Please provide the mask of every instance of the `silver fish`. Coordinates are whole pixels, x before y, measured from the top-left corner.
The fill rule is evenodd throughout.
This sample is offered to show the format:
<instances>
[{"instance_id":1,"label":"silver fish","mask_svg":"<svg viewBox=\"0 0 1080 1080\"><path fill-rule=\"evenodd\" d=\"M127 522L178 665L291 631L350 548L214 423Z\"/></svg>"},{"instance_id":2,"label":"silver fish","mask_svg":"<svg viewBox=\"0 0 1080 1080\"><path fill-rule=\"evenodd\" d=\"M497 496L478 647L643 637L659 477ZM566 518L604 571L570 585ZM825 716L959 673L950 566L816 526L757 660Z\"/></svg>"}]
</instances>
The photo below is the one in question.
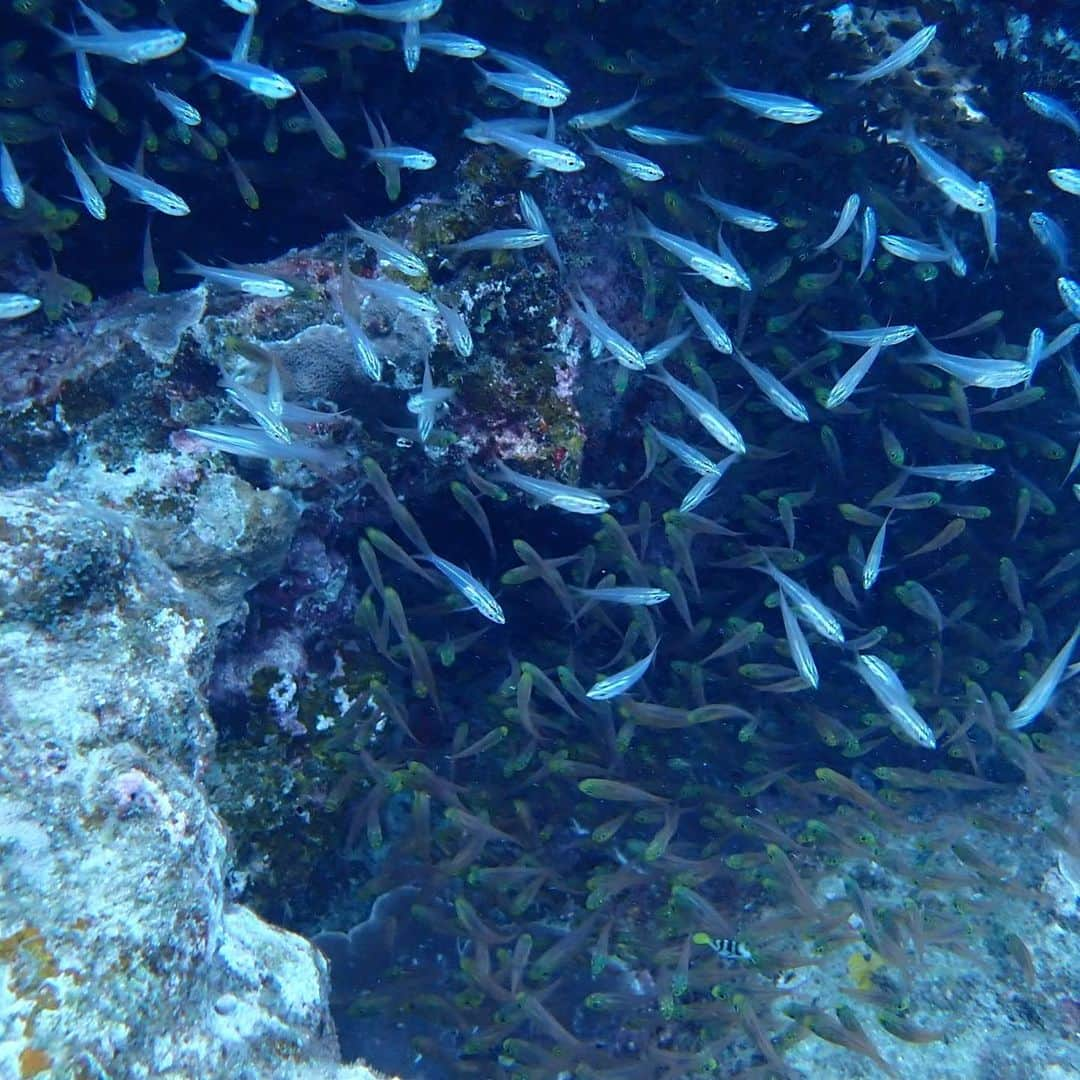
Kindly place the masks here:
<instances>
[{"instance_id":1,"label":"silver fish","mask_svg":"<svg viewBox=\"0 0 1080 1080\"><path fill-rule=\"evenodd\" d=\"M602 701L611 699L629 691L644 675L653 662L659 645L659 639L648 655L625 669L613 675L600 679L586 692L586 696L592 700Z\"/></svg>"},{"instance_id":2,"label":"silver fish","mask_svg":"<svg viewBox=\"0 0 1080 1080\"><path fill-rule=\"evenodd\" d=\"M17 171L14 161L5 143L0 139L0 191L3 195L6 202L15 209L21 209L25 204L25 189Z\"/></svg>"},{"instance_id":3,"label":"silver fish","mask_svg":"<svg viewBox=\"0 0 1080 1080\"><path fill-rule=\"evenodd\" d=\"M668 251L691 269L713 283L723 287L732 287L750 291L752 286L746 271L730 256L715 252L692 240L658 228L640 212L637 216L638 228L637 234L651 240Z\"/></svg>"},{"instance_id":4,"label":"silver fish","mask_svg":"<svg viewBox=\"0 0 1080 1080\"><path fill-rule=\"evenodd\" d=\"M442 0L389 0L383 3L355 3L352 9L354 13L385 21L398 22L421 21L433 17L442 8Z\"/></svg>"},{"instance_id":5,"label":"silver fish","mask_svg":"<svg viewBox=\"0 0 1080 1080\"><path fill-rule=\"evenodd\" d=\"M428 267L422 259L402 243L377 231L366 229L346 215L346 219L354 233L376 252L377 259L381 264L388 265L408 277L422 278L428 275Z\"/></svg>"},{"instance_id":6,"label":"silver fish","mask_svg":"<svg viewBox=\"0 0 1080 1080\"><path fill-rule=\"evenodd\" d=\"M248 295L278 299L290 296L294 291L293 286L283 279L249 268L232 266L227 268L215 267L199 263L181 252L181 256L187 261L177 272L200 276L207 280L228 288L236 289Z\"/></svg>"},{"instance_id":7,"label":"silver fish","mask_svg":"<svg viewBox=\"0 0 1080 1080\"><path fill-rule=\"evenodd\" d=\"M1067 128L1075 135L1080 137L1080 118L1065 102L1044 93L1033 91L1024 91L1021 96L1024 101L1032 111L1041 116Z\"/></svg>"},{"instance_id":8,"label":"silver fish","mask_svg":"<svg viewBox=\"0 0 1080 1080\"><path fill-rule=\"evenodd\" d=\"M1008 729L1015 730L1025 727L1035 720L1048 705L1061 682L1074 649L1080 636L1080 623L1078 625L1028 693L1010 714L1007 724Z\"/></svg>"},{"instance_id":9,"label":"silver fish","mask_svg":"<svg viewBox=\"0 0 1080 1080\"><path fill-rule=\"evenodd\" d=\"M857 657L855 669L902 733L914 742L930 749L936 748L936 740L932 730L916 709L909 693L903 685L895 670L883 660L873 654L862 654Z\"/></svg>"},{"instance_id":10,"label":"silver fish","mask_svg":"<svg viewBox=\"0 0 1080 1080\"><path fill-rule=\"evenodd\" d=\"M493 86L524 102L546 108L554 108L563 105L568 98L561 88L553 86L548 82L539 80L528 74L513 72L494 72L481 67L474 63L474 68L484 81L485 86Z\"/></svg>"},{"instance_id":11,"label":"silver fish","mask_svg":"<svg viewBox=\"0 0 1080 1080\"><path fill-rule=\"evenodd\" d=\"M585 136L592 152L606 162L627 175L646 182L654 182L664 179L665 173L661 166L647 158L631 152L602 146Z\"/></svg>"},{"instance_id":12,"label":"silver fish","mask_svg":"<svg viewBox=\"0 0 1080 1080\"><path fill-rule=\"evenodd\" d=\"M611 124L635 106L640 101L636 89L634 95L628 100L613 106L575 115L568 122L568 126L572 129L578 131L594 130Z\"/></svg>"},{"instance_id":13,"label":"silver fish","mask_svg":"<svg viewBox=\"0 0 1080 1080\"><path fill-rule=\"evenodd\" d=\"M448 245L448 250L453 250L458 253L466 253L478 251L520 251L545 245L548 238L547 234L528 228L507 228L492 230L458 242Z\"/></svg>"},{"instance_id":14,"label":"silver fish","mask_svg":"<svg viewBox=\"0 0 1080 1080\"><path fill-rule=\"evenodd\" d=\"M836 615L807 589L766 560L764 564L755 568L769 575L786 594L789 601L798 615L824 638L838 644L843 644L845 640L843 630Z\"/></svg>"},{"instance_id":15,"label":"silver fish","mask_svg":"<svg viewBox=\"0 0 1080 1080\"><path fill-rule=\"evenodd\" d=\"M41 300L22 293L14 293L0 292L0 320L10 320L23 317L41 308Z\"/></svg>"},{"instance_id":16,"label":"silver fish","mask_svg":"<svg viewBox=\"0 0 1080 1080\"><path fill-rule=\"evenodd\" d=\"M170 56L182 49L186 42L186 35L183 31L166 27L142 30L120 30L102 15L90 8L80 0L79 6L82 13L93 25L95 33L91 34L66 33L50 26L68 49L81 51L87 54L100 55L131 64L139 64Z\"/></svg>"},{"instance_id":17,"label":"silver fish","mask_svg":"<svg viewBox=\"0 0 1080 1080\"><path fill-rule=\"evenodd\" d=\"M582 597L635 607L659 605L669 599L671 594L663 589L640 586L609 586L596 588L585 588L571 587L571 592Z\"/></svg>"},{"instance_id":18,"label":"silver fish","mask_svg":"<svg viewBox=\"0 0 1080 1080\"><path fill-rule=\"evenodd\" d=\"M778 227L778 222L766 214L713 198L699 182L699 191L695 197L711 209L724 221L753 232L768 232Z\"/></svg>"},{"instance_id":19,"label":"silver fish","mask_svg":"<svg viewBox=\"0 0 1080 1080\"><path fill-rule=\"evenodd\" d=\"M107 215L104 200L92 179L78 160L70 151L61 134L60 139L69 170L74 178L84 206L91 215L98 220L105 220Z\"/></svg>"},{"instance_id":20,"label":"silver fish","mask_svg":"<svg viewBox=\"0 0 1080 1080\"><path fill-rule=\"evenodd\" d=\"M273 100L285 100L294 96L297 92L295 85L283 75L248 60L247 56L253 31L255 15L250 14L239 34L230 57L224 60L212 58L191 50L215 75L237 84L258 96Z\"/></svg>"},{"instance_id":21,"label":"silver fish","mask_svg":"<svg viewBox=\"0 0 1080 1080\"><path fill-rule=\"evenodd\" d=\"M500 477L532 498L540 505L550 505L568 512L591 515L604 513L610 509L610 504L601 496L589 490L575 487L554 481L537 478L511 470L502 461L497 461L497 467Z\"/></svg>"},{"instance_id":22,"label":"silver fish","mask_svg":"<svg viewBox=\"0 0 1080 1080\"><path fill-rule=\"evenodd\" d=\"M425 32L421 31L419 41L420 48L443 55L463 59L474 59L483 55L487 48L485 44L477 39L466 35L450 32Z\"/></svg>"},{"instance_id":23,"label":"silver fish","mask_svg":"<svg viewBox=\"0 0 1080 1080\"><path fill-rule=\"evenodd\" d=\"M967 483L987 478L995 473L996 469L992 466L978 463L970 464L951 464L931 466L904 466L903 472L909 475L946 482Z\"/></svg>"},{"instance_id":24,"label":"silver fish","mask_svg":"<svg viewBox=\"0 0 1080 1080\"><path fill-rule=\"evenodd\" d=\"M1054 185L1064 192L1075 195L1080 195L1080 168L1067 168L1063 167L1048 169L1048 177Z\"/></svg>"},{"instance_id":25,"label":"silver fish","mask_svg":"<svg viewBox=\"0 0 1080 1080\"><path fill-rule=\"evenodd\" d=\"M687 410L706 430L719 443L736 454L746 454L746 445L744 439L729 418L707 399L696 391L682 383L661 367L658 375L649 377L661 382L677 397Z\"/></svg>"},{"instance_id":26,"label":"silver fish","mask_svg":"<svg viewBox=\"0 0 1080 1080\"><path fill-rule=\"evenodd\" d=\"M819 254L831 248L843 238L849 230L855 219L861 203L860 195L853 193L846 200L840 212L837 223L833 230L827 239L812 249L815 253Z\"/></svg>"},{"instance_id":27,"label":"silver fish","mask_svg":"<svg viewBox=\"0 0 1080 1080\"><path fill-rule=\"evenodd\" d=\"M733 103L760 117L787 124L805 124L816 120L823 114L823 110L810 102L790 96L733 87L710 75L716 92L710 96L720 97Z\"/></svg>"},{"instance_id":28,"label":"silver fish","mask_svg":"<svg viewBox=\"0 0 1080 1080\"><path fill-rule=\"evenodd\" d=\"M811 687L816 689L819 684L819 673L806 637L785 596L784 589L779 589L779 603L789 649L799 675Z\"/></svg>"},{"instance_id":29,"label":"silver fish","mask_svg":"<svg viewBox=\"0 0 1080 1080\"><path fill-rule=\"evenodd\" d=\"M156 100L179 122L187 126L198 126L202 120L201 114L197 108L170 91L159 88L156 84L151 83L150 88Z\"/></svg>"},{"instance_id":30,"label":"silver fish","mask_svg":"<svg viewBox=\"0 0 1080 1080\"><path fill-rule=\"evenodd\" d=\"M930 24L919 31L882 60L861 72L844 77L859 85L887 76L913 63L929 46L936 36L937 24Z\"/></svg>"},{"instance_id":31,"label":"silver fish","mask_svg":"<svg viewBox=\"0 0 1080 1080\"><path fill-rule=\"evenodd\" d=\"M749 360L740 350L736 349L734 355L736 361L747 373L762 392L774 406L791 419L801 423L808 423L810 418L806 408L798 398L775 376L765 368Z\"/></svg>"},{"instance_id":32,"label":"silver fish","mask_svg":"<svg viewBox=\"0 0 1080 1080\"><path fill-rule=\"evenodd\" d=\"M185 216L190 213L190 208L183 198L163 185L154 181L138 172L110 165L102 160L91 146L87 146L87 151L98 169L112 181L127 191L135 200L169 216Z\"/></svg>"},{"instance_id":33,"label":"silver fish","mask_svg":"<svg viewBox=\"0 0 1080 1080\"><path fill-rule=\"evenodd\" d=\"M503 610L489 590L464 569L435 554L419 555L419 559L432 563L447 579L451 584L468 602L473 608L489 620L498 624L505 624L506 620Z\"/></svg>"}]
</instances>

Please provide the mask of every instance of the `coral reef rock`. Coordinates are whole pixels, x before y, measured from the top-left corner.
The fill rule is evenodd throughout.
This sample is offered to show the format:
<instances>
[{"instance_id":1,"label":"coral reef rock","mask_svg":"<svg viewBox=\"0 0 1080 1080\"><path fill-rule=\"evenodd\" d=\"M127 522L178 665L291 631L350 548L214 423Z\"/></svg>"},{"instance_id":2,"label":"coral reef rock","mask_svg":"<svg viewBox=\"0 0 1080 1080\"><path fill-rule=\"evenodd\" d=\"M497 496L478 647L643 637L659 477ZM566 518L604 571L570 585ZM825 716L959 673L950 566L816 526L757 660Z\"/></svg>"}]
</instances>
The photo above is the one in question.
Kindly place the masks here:
<instances>
[{"instance_id":1,"label":"coral reef rock","mask_svg":"<svg viewBox=\"0 0 1080 1080\"><path fill-rule=\"evenodd\" d=\"M131 512L64 497L40 484L0 494L0 980L0 1075L96 1077L371 1077L366 1067L341 1067L329 1009L327 968L319 952L302 938L272 926L230 900L225 882L228 862L226 833L199 782L213 749L214 735L200 691L209 671L222 596L206 599L183 585L146 543Z\"/></svg>"}]
</instances>

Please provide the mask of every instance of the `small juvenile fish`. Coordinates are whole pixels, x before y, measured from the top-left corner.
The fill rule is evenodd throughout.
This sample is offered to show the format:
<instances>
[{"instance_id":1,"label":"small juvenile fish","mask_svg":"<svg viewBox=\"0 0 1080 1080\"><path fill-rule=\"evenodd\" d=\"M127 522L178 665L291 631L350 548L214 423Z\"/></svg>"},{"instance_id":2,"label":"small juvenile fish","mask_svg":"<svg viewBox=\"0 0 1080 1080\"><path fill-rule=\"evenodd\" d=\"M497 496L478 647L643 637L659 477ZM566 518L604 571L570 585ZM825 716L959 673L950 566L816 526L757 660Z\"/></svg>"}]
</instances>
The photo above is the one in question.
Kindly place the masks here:
<instances>
[{"instance_id":1,"label":"small juvenile fish","mask_svg":"<svg viewBox=\"0 0 1080 1080\"><path fill-rule=\"evenodd\" d=\"M583 514L599 514L607 512L611 505L602 497L594 492L553 481L537 478L511 470L501 461L496 462L500 477L532 498L540 505L550 505L568 512Z\"/></svg>"},{"instance_id":2,"label":"small juvenile fish","mask_svg":"<svg viewBox=\"0 0 1080 1080\"><path fill-rule=\"evenodd\" d=\"M691 336L692 331L687 329L654 345L642 354L646 366L652 366L660 364L675 352Z\"/></svg>"},{"instance_id":3,"label":"small juvenile fish","mask_svg":"<svg viewBox=\"0 0 1080 1080\"><path fill-rule=\"evenodd\" d=\"M39 309L42 303L40 299L21 293L12 293L0 292L0 320L11 320L25 316Z\"/></svg>"},{"instance_id":4,"label":"small juvenile fish","mask_svg":"<svg viewBox=\"0 0 1080 1080\"><path fill-rule=\"evenodd\" d=\"M578 785L579 790L590 797L603 800L621 802L662 804L668 801L645 790L625 782L600 778L582 779Z\"/></svg>"},{"instance_id":5,"label":"small juvenile fish","mask_svg":"<svg viewBox=\"0 0 1080 1080\"><path fill-rule=\"evenodd\" d=\"M843 77L859 85L887 76L913 63L929 46L936 36L937 24L930 24L919 31L882 60L861 72Z\"/></svg>"},{"instance_id":6,"label":"small juvenile fish","mask_svg":"<svg viewBox=\"0 0 1080 1080\"><path fill-rule=\"evenodd\" d=\"M935 336L933 340L938 341L952 340L968 336L974 336L994 327L1000 322L1004 315L1004 310L996 309L988 312L974 321L946 334Z\"/></svg>"},{"instance_id":7,"label":"small juvenile fish","mask_svg":"<svg viewBox=\"0 0 1080 1080\"><path fill-rule=\"evenodd\" d=\"M224 154L238 191L245 204L252 210L258 210L260 206L260 199L258 193L242 168L229 151L225 149Z\"/></svg>"},{"instance_id":8,"label":"small juvenile fish","mask_svg":"<svg viewBox=\"0 0 1080 1080\"><path fill-rule=\"evenodd\" d=\"M294 291L293 286L283 279L245 267L233 266L227 268L215 267L199 263L182 252L181 256L187 261L177 272L200 276L207 280L224 287L238 290L249 295L278 299L290 296Z\"/></svg>"},{"instance_id":9,"label":"small juvenile fish","mask_svg":"<svg viewBox=\"0 0 1080 1080\"><path fill-rule=\"evenodd\" d=\"M684 464L702 477L721 475L726 469L724 462L719 463L715 462L705 454L681 439L667 434L649 425L648 430L658 441Z\"/></svg>"},{"instance_id":10,"label":"small juvenile fish","mask_svg":"<svg viewBox=\"0 0 1080 1080\"><path fill-rule=\"evenodd\" d=\"M895 257L906 261L927 263L948 262L950 257L949 253L944 247L910 237L894 234L884 234L878 240L884 249Z\"/></svg>"},{"instance_id":11,"label":"small juvenile fish","mask_svg":"<svg viewBox=\"0 0 1080 1080\"><path fill-rule=\"evenodd\" d=\"M958 166L931 148L917 136L909 119L901 132L895 132L893 138L907 149L928 181L940 190L945 197L958 206L980 215L987 233L988 243L993 254L992 230L996 221L995 204L991 190L985 182L976 182Z\"/></svg>"},{"instance_id":12,"label":"small juvenile fish","mask_svg":"<svg viewBox=\"0 0 1080 1080\"><path fill-rule=\"evenodd\" d=\"M483 79L485 86L494 86L499 90L530 105L537 105L545 109L554 109L566 104L566 95L561 88L517 71L490 71L477 64L473 64L477 74Z\"/></svg>"},{"instance_id":13,"label":"small juvenile fish","mask_svg":"<svg viewBox=\"0 0 1080 1080\"><path fill-rule=\"evenodd\" d=\"M663 169L656 163L640 155L627 151L602 146L586 136L586 140L594 154L625 174L646 182L655 182L663 179L665 175Z\"/></svg>"},{"instance_id":14,"label":"small juvenile fish","mask_svg":"<svg viewBox=\"0 0 1080 1080\"><path fill-rule=\"evenodd\" d=\"M782 123L793 124L806 124L819 118L824 110L807 101L786 95L736 88L722 82L714 76L709 76L716 89L715 93L708 95L719 97L729 101L760 117Z\"/></svg>"},{"instance_id":15,"label":"small juvenile fish","mask_svg":"<svg viewBox=\"0 0 1080 1080\"><path fill-rule=\"evenodd\" d=\"M357 295L355 279L350 270L347 245L343 258L341 280L338 288L333 294L335 308L345 329L362 373L374 383L380 382L382 375L382 361L374 345L356 313L360 302Z\"/></svg>"},{"instance_id":16,"label":"small juvenile fish","mask_svg":"<svg viewBox=\"0 0 1080 1080\"><path fill-rule=\"evenodd\" d=\"M311 121L316 134L325 150L332 156L339 160L346 159L347 153L344 142L323 114L303 90L299 88L298 93Z\"/></svg>"},{"instance_id":17,"label":"small juvenile fish","mask_svg":"<svg viewBox=\"0 0 1080 1080\"><path fill-rule=\"evenodd\" d=\"M1064 276L1057 278L1057 288L1062 301L1074 318L1080 319L1080 283Z\"/></svg>"},{"instance_id":18,"label":"small juvenile fish","mask_svg":"<svg viewBox=\"0 0 1080 1080\"><path fill-rule=\"evenodd\" d=\"M585 694L589 699L601 701L611 699L629 691L645 674L653 662L659 645L659 639L647 656L615 674L598 680Z\"/></svg>"},{"instance_id":19,"label":"small juvenile fish","mask_svg":"<svg viewBox=\"0 0 1080 1080\"><path fill-rule=\"evenodd\" d=\"M539 79L528 73L514 72L494 72L481 67L474 63L474 68L484 81L485 86L492 86L526 103L546 108L555 108L565 104L569 92L545 80Z\"/></svg>"},{"instance_id":20,"label":"small juvenile fish","mask_svg":"<svg viewBox=\"0 0 1080 1080\"><path fill-rule=\"evenodd\" d=\"M1080 118L1065 102L1044 93L1033 91L1024 91L1021 96L1024 101L1032 111L1043 117L1068 128L1074 135L1080 137Z\"/></svg>"},{"instance_id":21,"label":"small juvenile fish","mask_svg":"<svg viewBox=\"0 0 1080 1080\"><path fill-rule=\"evenodd\" d=\"M503 610L487 588L465 570L433 553L417 557L431 563L444 575L451 584L468 602L472 607L489 620L498 624L505 624L506 620Z\"/></svg>"}]
</instances>

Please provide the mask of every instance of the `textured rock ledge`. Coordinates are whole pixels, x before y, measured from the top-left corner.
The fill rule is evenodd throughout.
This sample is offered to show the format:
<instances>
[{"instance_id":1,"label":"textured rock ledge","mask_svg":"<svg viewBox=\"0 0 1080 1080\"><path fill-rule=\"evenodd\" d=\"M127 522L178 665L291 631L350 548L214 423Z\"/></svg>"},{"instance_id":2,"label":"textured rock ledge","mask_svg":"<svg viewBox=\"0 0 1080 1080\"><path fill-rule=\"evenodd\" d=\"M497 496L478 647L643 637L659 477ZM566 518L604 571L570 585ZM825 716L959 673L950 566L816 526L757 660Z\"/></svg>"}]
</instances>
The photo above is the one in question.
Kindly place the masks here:
<instances>
[{"instance_id":1,"label":"textured rock ledge","mask_svg":"<svg viewBox=\"0 0 1080 1080\"><path fill-rule=\"evenodd\" d=\"M226 831L208 803L199 779L213 752L214 733L201 697L220 621L243 605L242 590L199 592L186 586L139 535L150 535L129 506L109 510L94 502L55 494L63 479L55 474L50 483L0 493L0 1075L98 1077L369 1077L364 1067L342 1068L328 1005L328 973L322 956L304 939L271 926L228 899ZM283 557L290 518L287 495L255 491L234 478L196 511L187 531L200 536L202 556L230 560L239 580L266 573ZM278 528L259 529L269 506Z\"/></svg>"}]
</instances>

